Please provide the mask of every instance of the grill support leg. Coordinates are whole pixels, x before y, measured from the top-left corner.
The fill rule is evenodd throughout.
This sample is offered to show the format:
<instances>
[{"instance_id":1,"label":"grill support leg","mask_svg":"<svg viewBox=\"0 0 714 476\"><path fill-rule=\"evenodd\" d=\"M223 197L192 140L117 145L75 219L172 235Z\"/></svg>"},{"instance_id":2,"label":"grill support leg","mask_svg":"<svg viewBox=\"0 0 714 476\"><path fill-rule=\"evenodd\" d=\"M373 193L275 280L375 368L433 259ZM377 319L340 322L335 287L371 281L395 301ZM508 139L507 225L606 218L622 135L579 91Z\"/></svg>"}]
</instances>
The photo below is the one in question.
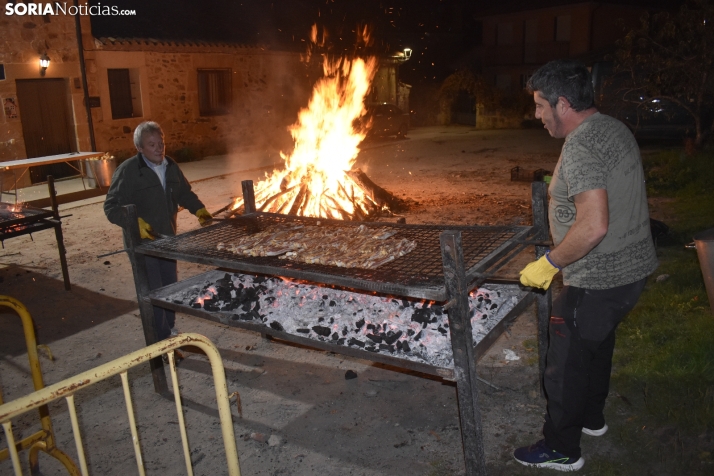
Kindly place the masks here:
<instances>
[{"instance_id":1,"label":"grill support leg","mask_svg":"<svg viewBox=\"0 0 714 476\"><path fill-rule=\"evenodd\" d=\"M539 380L541 387L541 394L545 396L543 385L543 377L545 369L548 344L548 328L552 307L552 287L544 292L540 292L536 293L537 310L536 309L537 321L539 368ZM549 237L548 218L547 191L547 183L538 181L532 183L532 202L533 224L537 231L534 239L540 241L547 241ZM535 246L535 258L538 259L544 255L548 248L544 246Z\"/></svg>"},{"instance_id":2,"label":"grill support leg","mask_svg":"<svg viewBox=\"0 0 714 476\"><path fill-rule=\"evenodd\" d=\"M57 223L54 227L58 248L61 267L65 289L70 292L71 286L68 270L68 267L66 257L66 249L64 245L63 236L58 208L58 204L56 196L56 192L54 184L54 179L51 175L47 177L49 194L53 216Z\"/></svg>"},{"instance_id":3,"label":"grill support leg","mask_svg":"<svg viewBox=\"0 0 714 476\"><path fill-rule=\"evenodd\" d=\"M146 343L147 347L157 342L158 331L154 317L153 307L149 299L150 290L146 266L145 256L134 251L135 247L139 245L141 241L137 214L135 205L125 205L123 209L126 226L123 231L127 244L127 253L131 262L140 313ZM160 394L168 394L168 388L166 376L161 357L156 357L150 361L150 365L155 391Z\"/></svg>"},{"instance_id":4,"label":"grill support leg","mask_svg":"<svg viewBox=\"0 0 714 476\"><path fill-rule=\"evenodd\" d=\"M244 200L244 214L250 214L256 212L256 207L253 182L252 180L245 180L241 182L242 188L242 192Z\"/></svg>"},{"instance_id":5,"label":"grill support leg","mask_svg":"<svg viewBox=\"0 0 714 476\"><path fill-rule=\"evenodd\" d=\"M454 361L454 376L456 381L463 451L467 476L485 476L486 472L480 408L478 402L477 378L468 300L468 289L465 275L461 231L446 231L441 234L440 238L447 297L453 304L448 311L448 317Z\"/></svg>"}]
</instances>

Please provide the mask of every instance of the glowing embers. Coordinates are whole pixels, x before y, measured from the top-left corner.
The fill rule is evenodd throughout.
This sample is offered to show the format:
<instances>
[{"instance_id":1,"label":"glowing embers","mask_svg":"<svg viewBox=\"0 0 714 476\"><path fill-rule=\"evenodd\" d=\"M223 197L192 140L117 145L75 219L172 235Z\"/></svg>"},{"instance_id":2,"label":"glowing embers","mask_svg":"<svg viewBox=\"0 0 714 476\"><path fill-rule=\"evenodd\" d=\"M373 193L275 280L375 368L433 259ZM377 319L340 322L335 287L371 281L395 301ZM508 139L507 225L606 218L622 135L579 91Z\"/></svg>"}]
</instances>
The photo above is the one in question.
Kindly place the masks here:
<instances>
[{"instance_id":1,"label":"glowing embers","mask_svg":"<svg viewBox=\"0 0 714 476\"><path fill-rule=\"evenodd\" d=\"M268 326L274 330L334 344L353 347L446 368L454 367L447 315L439 304L431 301L411 300L343 290L280 278L214 272L207 273L205 283L180 291L164 299L218 314L223 322L247 321ZM515 306L523 294L517 286L489 285L489 289L481 288L469 297L474 346Z\"/></svg>"}]
</instances>

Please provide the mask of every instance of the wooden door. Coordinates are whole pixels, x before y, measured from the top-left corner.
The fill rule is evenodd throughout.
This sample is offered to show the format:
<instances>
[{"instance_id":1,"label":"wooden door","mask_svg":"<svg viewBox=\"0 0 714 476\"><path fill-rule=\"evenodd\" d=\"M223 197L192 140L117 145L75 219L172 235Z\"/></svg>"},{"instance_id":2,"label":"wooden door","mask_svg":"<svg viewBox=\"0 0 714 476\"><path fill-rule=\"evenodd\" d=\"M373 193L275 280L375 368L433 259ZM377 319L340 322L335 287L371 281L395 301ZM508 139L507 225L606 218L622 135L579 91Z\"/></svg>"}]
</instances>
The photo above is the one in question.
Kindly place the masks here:
<instances>
[{"instance_id":1,"label":"wooden door","mask_svg":"<svg viewBox=\"0 0 714 476\"><path fill-rule=\"evenodd\" d=\"M73 118L67 81L63 78L16 80L17 93L27 158L41 157L73 152L77 151L76 138L73 125ZM32 183L44 182L48 174L56 178L78 175L79 172L67 163L60 163L29 168ZM78 166L75 160L71 165Z\"/></svg>"}]
</instances>

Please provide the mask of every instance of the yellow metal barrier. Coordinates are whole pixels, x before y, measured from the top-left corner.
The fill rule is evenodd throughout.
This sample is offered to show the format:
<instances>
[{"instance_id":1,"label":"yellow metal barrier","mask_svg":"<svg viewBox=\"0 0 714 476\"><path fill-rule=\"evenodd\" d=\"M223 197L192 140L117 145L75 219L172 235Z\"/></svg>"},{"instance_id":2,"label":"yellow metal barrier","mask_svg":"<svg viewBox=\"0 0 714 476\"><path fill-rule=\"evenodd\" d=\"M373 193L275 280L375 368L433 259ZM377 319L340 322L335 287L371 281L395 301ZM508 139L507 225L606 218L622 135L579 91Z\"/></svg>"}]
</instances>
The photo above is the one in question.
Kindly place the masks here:
<instances>
[{"instance_id":1,"label":"yellow metal barrier","mask_svg":"<svg viewBox=\"0 0 714 476\"><path fill-rule=\"evenodd\" d=\"M187 472L189 476L193 475L178 383L173 349L189 345L200 348L207 356L211 365L215 385L218 411L220 419L229 476L240 476L240 470L223 364L217 348L203 335L188 333L164 340L52 385L38 390L31 394L0 406L0 420L5 430L16 476L22 475L12 433L11 420L31 410L45 406L52 401L65 398L68 405L82 476L88 476L88 470L74 404L74 393L120 373L122 381L139 475L144 475L143 459L135 421L127 374L129 369L167 353L171 372L175 401L179 422Z\"/></svg>"},{"instance_id":2,"label":"yellow metal barrier","mask_svg":"<svg viewBox=\"0 0 714 476\"><path fill-rule=\"evenodd\" d=\"M55 439L47 403L33 407L38 408L42 429L16 443L13 438L8 437L8 448L0 450L0 462L12 456L13 467L19 468L19 462L18 451L29 449L29 463L32 473L37 472L39 463L39 451L42 451L55 458L64 465L71 476L79 476L80 472L76 465L71 458L55 446ZM13 309L21 318L28 354L31 373L35 390L43 389L44 385L37 348L36 339L32 317L26 307L16 299L6 296L0 296L0 305ZM1 388L0 390L0 405L4 404Z\"/></svg>"}]
</instances>

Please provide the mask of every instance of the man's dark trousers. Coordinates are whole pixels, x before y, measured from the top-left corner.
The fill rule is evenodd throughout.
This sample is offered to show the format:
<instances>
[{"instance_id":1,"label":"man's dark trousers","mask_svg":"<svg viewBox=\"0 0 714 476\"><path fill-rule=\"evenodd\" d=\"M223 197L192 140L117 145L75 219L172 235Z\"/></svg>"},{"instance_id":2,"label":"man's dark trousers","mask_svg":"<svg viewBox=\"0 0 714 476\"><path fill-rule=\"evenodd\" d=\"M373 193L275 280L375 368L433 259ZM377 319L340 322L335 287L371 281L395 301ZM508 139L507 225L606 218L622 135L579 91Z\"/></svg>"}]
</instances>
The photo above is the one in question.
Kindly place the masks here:
<instances>
[{"instance_id":1,"label":"man's dark trousers","mask_svg":"<svg viewBox=\"0 0 714 476\"><path fill-rule=\"evenodd\" d=\"M146 256L146 265L150 291L177 282L177 262L174 260ZM154 316L156 327L158 330L157 340L162 340L168 338L175 323L175 312L171 310L165 309L157 306L153 306Z\"/></svg>"},{"instance_id":2,"label":"man's dark trousers","mask_svg":"<svg viewBox=\"0 0 714 476\"><path fill-rule=\"evenodd\" d=\"M566 286L554 301L549 326L549 342L544 380L547 402L547 413L543 430L547 446L567 456L579 458L581 454L580 443L581 432L583 427L595 430L601 429L605 423L603 412L608 393L616 328L625 316L635 305L644 287L646 278L634 283L604 290L595 290Z\"/></svg>"}]
</instances>

